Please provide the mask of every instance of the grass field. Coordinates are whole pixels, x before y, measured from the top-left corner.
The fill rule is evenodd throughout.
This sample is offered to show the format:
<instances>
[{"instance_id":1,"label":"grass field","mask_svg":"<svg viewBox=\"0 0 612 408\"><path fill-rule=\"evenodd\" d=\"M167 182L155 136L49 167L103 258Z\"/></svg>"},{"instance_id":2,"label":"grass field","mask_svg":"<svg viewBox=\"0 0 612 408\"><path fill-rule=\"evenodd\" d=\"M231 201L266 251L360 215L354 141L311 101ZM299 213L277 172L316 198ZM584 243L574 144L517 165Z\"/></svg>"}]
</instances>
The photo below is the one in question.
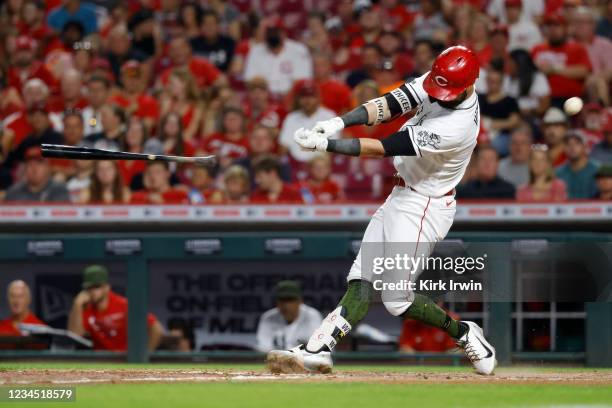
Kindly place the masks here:
<instances>
[{"instance_id":1,"label":"grass field","mask_svg":"<svg viewBox=\"0 0 612 408\"><path fill-rule=\"evenodd\" d=\"M169 407L267 407L372 407L377 408L408 407L478 407L573 406L612 406L612 370L599 369L522 367L503 368L493 377L476 376L468 367L372 366L347 366L339 368L333 376L272 376L265 373L261 365L183 364L164 364L142 365L91 363L0 363L0 379L4 387L12 383L50 386L49 382L71 384L74 378L77 397L76 403L44 403L42 407ZM40 403L17 403L17 406L41 406ZM98 383L78 383L78 380L101 381ZM0 405L15 407L14 401Z\"/></svg>"}]
</instances>

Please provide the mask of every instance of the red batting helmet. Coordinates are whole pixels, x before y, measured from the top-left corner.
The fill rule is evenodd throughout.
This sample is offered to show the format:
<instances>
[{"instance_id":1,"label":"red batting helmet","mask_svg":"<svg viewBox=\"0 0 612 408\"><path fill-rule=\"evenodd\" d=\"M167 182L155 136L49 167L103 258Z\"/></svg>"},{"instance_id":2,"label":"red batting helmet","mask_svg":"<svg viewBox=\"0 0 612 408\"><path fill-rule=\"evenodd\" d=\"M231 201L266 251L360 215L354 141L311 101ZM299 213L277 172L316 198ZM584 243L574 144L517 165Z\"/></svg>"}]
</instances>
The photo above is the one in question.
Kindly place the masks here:
<instances>
[{"instance_id":1,"label":"red batting helmet","mask_svg":"<svg viewBox=\"0 0 612 408\"><path fill-rule=\"evenodd\" d=\"M431 97L444 101L451 101L455 99L469 87L474 84L479 75L479 62L475 53L471 50L463 46L453 46L442 52L436 59L433 64L431 71L425 79L423 86L425 90Z\"/></svg>"}]
</instances>

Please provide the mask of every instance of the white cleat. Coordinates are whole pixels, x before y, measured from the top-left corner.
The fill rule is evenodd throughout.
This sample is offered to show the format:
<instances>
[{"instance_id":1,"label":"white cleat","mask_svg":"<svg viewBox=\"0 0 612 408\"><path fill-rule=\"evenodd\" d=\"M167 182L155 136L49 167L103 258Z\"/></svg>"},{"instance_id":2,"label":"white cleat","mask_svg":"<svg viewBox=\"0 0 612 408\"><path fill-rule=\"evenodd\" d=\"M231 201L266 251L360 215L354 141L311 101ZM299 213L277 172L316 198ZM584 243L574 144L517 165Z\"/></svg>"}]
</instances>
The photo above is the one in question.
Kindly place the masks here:
<instances>
[{"instance_id":1,"label":"white cleat","mask_svg":"<svg viewBox=\"0 0 612 408\"><path fill-rule=\"evenodd\" d=\"M463 321L468 327L468 331L457 342L458 347L464 350L466 355L474 367L477 373L485 375L489 375L492 374L497 364L495 349L485 338L482 330L478 325L473 322L467 321Z\"/></svg>"},{"instance_id":2,"label":"white cleat","mask_svg":"<svg viewBox=\"0 0 612 408\"><path fill-rule=\"evenodd\" d=\"M311 353L306 350L304 344L289 350L273 350L268 353L266 359L266 363L270 371L276 374L315 373L328 374L332 372L333 364L330 351L323 351L316 353Z\"/></svg>"}]
</instances>

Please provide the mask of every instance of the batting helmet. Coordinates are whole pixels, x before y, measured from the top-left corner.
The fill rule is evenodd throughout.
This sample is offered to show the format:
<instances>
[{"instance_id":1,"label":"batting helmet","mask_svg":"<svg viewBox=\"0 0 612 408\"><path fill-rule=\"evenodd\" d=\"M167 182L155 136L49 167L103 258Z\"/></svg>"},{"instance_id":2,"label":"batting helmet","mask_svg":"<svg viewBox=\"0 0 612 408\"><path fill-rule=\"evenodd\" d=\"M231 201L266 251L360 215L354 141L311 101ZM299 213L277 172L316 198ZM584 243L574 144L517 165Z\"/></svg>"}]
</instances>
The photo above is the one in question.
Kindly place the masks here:
<instances>
[{"instance_id":1,"label":"batting helmet","mask_svg":"<svg viewBox=\"0 0 612 408\"><path fill-rule=\"evenodd\" d=\"M474 84L479 75L479 62L475 53L471 50L463 46L453 46L442 52L434 61L431 71L425 79L423 86L425 90L431 97L444 101L451 101L455 99L470 86Z\"/></svg>"}]
</instances>

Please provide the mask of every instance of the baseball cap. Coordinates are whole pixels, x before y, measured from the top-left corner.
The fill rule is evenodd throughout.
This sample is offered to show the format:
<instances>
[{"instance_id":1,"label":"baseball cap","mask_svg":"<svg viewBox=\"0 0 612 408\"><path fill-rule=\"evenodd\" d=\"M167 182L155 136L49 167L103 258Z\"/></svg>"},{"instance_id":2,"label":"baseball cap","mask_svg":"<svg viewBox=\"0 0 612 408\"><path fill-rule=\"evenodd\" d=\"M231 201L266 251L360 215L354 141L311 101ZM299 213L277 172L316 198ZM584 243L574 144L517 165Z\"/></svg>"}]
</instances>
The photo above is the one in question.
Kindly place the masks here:
<instances>
[{"instance_id":1,"label":"baseball cap","mask_svg":"<svg viewBox=\"0 0 612 408\"><path fill-rule=\"evenodd\" d=\"M91 265L84 269L83 275L83 279L82 288L87 289L108 283L108 272L107 268L101 265Z\"/></svg>"},{"instance_id":2,"label":"baseball cap","mask_svg":"<svg viewBox=\"0 0 612 408\"><path fill-rule=\"evenodd\" d=\"M296 83L295 88L295 94L301 96L318 96L318 90L313 80L301 80Z\"/></svg>"},{"instance_id":3,"label":"baseball cap","mask_svg":"<svg viewBox=\"0 0 612 408\"><path fill-rule=\"evenodd\" d=\"M566 20L564 16L560 14L556 13L552 13L554 14L546 14L544 17L543 21L545 25L564 25L566 24Z\"/></svg>"},{"instance_id":4,"label":"baseball cap","mask_svg":"<svg viewBox=\"0 0 612 408\"><path fill-rule=\"evenodd\" d=\"M573 138L579 141L583 144L587 144L587 140L585 136L582 132L574 131L569 131L571 132L567 132L564 138L565 142Z\"/></svg>"},{"instance_id":5,"label":"baseball cap","mask_svg":"<svg viewBox=\"0 0 612 408\"><path fill-rule=\"evenodd\" d=\"M546 112L543 118L543 125L558 124L565 124L567 120L566 115L560 109L555 107L550 107Z\"/></svg>"},{"instance_id":6,"label":"baseball cap","mask_svg":"<svg viewBox=\"0 0 612 408\"><path fill-rule=\"evenodd\" d=\"M121 73L127 76L132 77L136 77L140 76L141 69L141 65L138 61L134 60L130 60L126 62L121 66Z\"/></svg>"},{"instance_id":7,"label":"baseball cap","mask_svg":"<svg viewBox=\"0 0 612 408\"><path fill-rule=\"evenodd\" d=\"M595 175L596 178L611 177L612 177L612 165L602 165L598 170L596 174Z\"/></svg>"},{"instance_id":8,"label":"baseball cap","mask_svg":"<svg viewBox=\"0 0 612 408\"><path fill-rule=\"evenodd\" d=\"M301 298L302 294L300 286L296 281L288 280L284 280L277 283L276 287L275 296L277 300L293 300Z\"/></svg>"},{"instance_id":9,"label":"baseball cap","mask_svg":"<svg viewBox=\"0 0 612 408\"><path fill-rule=\"evenodd\" d=\"M263 89L268 90L268 83L266 79L260 76L257 76L247 81L246 86L248 90L260 88Z\"/></svg>"},{"instance_id":10,"label":"baseball cap","mask_svg":"<svg viewBox=\"0 0 612 408\"><path fill-rule=\"evenodd\" d=\"M33 160L43 160L44 158L42 155L42 151L40 146L32 146L27 149L24 154L24 158L26 161Z\"/></svg>"},{"instance_id":11,"label":"baseball cap","mask_svg":"<svg viewBox=\"0 0 612 408\"><path fill-rule=\"evenodd\" d=\"M30 37L24 36L20 36L16 38L15 43L15 47L16 51L26 50L28 51L32 51L34 50L36 45L35 40Z\"/></svg>"}]
</instances>

